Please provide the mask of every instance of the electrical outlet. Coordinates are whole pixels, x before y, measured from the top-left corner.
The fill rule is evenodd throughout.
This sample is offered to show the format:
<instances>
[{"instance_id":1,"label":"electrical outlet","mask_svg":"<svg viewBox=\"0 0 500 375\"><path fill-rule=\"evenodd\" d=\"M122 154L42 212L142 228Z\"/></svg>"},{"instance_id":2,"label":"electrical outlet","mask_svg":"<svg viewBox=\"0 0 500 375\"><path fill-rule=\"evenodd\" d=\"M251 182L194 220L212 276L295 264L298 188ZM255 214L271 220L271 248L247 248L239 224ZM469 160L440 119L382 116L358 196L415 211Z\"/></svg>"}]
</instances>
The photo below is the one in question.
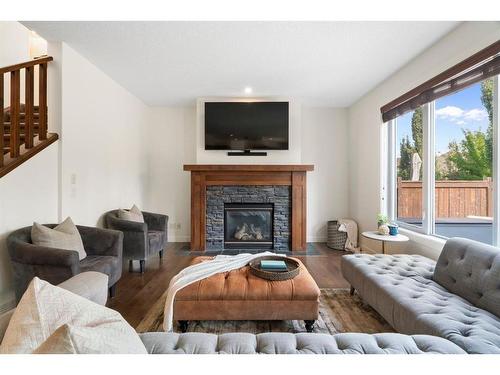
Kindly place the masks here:
<instances>
[{"instance_id":1,"label":"electrical outlet","mask_svg":"<svg viewBox=\"0 0 500 375\"><path fill-rule=\"evenodd\" d=\"M173 223L169 223L169 228L173 230L180 230L181 228L181 224L179 223L175 223L175 222Z\"/></svg>"}]
</instances>

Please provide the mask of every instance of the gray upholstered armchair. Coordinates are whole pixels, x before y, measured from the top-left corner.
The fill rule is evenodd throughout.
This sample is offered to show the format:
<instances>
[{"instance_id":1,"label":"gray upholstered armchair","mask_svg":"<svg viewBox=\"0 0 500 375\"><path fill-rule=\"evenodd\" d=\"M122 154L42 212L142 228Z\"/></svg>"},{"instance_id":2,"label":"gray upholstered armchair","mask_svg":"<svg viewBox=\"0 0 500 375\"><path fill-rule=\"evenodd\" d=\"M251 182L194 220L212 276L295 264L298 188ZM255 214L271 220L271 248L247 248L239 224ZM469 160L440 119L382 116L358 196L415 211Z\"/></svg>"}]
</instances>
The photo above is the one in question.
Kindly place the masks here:
<instances>
[{"instance_id":1,"label":"gray upholstered armchair","mask_svg":"<svg viewBox=\"0 0 500 375\"><path fill-rule=\"evenodd\" d=\"M149 256L157 254L162 258L164 249L168 241L168 215L157 214L143 211L144 223L125 220L118 217L118 210L113 210L105 213L105 222L107 227L111 229L122 231L124 235L123 250L123 255L124 259L129 259L129 268L132 269L132 260L140 260L140 272L143 273L145 269L145 261Z\"/></svg>"},{"instance_id":2,"label":"gray upholstered armchair","mask_svg":"<svg viewBox=\"0 0 500 375\"><path fill-rule=\"evenodd\" d=\"M116 289L115 284L121 278L122 269L123 234L117 231L83 226L77 226L87 255L83 260L79 260L78 252L34 245L31 240L31 225L12 232L7 239L7 245L13 269L16 297L19 301L33 277L37 276L55 285L59 284L82 272L95 271L108 275L108 284L110 296L113 297ZM46 224L48 228L53 228L57 224Z\"/></svg>"}]
</instances>

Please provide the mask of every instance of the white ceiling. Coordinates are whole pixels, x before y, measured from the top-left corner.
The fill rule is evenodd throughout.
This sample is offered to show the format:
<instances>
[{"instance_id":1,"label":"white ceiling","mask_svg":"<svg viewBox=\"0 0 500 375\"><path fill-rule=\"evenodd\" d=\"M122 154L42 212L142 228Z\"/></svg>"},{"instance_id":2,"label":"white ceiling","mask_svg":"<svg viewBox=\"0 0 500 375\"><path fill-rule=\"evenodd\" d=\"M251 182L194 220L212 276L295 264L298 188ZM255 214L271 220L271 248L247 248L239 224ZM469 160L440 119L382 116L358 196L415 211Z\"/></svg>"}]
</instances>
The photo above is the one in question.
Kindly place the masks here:
<instances>
[{"instance_id":1,"label":"white ceiling","mask_svg":"<svg viewBox=\"0 0 500 375\"><path fill-rule=\"evenodd\" d=\"M214 96L244 96L244 86L253 87L253 96L261 97L270 96L293 97L312 104L342 107L350 105L409 61L457 26L458 22L22 22L49 41L65 41L124 87L150 105L178 105L193 104L196 98Z\"/></svg>"}]
</instances>

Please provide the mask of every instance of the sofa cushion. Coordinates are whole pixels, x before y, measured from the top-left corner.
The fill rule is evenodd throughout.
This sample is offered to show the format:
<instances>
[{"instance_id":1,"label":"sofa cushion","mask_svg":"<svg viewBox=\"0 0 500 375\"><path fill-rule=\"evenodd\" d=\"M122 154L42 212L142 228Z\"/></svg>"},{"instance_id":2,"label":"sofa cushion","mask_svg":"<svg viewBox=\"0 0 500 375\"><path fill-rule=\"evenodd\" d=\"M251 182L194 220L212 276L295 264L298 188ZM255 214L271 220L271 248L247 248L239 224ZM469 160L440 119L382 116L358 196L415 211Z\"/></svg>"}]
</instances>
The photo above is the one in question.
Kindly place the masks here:
<instances>
[{"instance_id":1,"label":"sofa cushion","mask_svg":"<svg viewBox=\"0 0 500 375\"><path fill-rule=\"evenodd\" d=\"M90 326L84 327L65 324L60 327L44 342L32 353L35 354L146 354L143 346L138 346L136 338L130 335L138 336L134 331L125 332L117 329L116 324L104 324L96 326Z\"/></svg>"},{"instance_id":2,"label":"sofa cushion","mask_svg":"<svg viewBox=\"0 0 500 375\"><path fill-rule=\"evenodd\" d=\"M448 290L462 297L473 304L494 314L500 317L500 252L498 248L475 241L462 238L452 238L447 241L441 253L435 268L433 279Z\"/></svg>"},{"instance_id":3,"label":"sofa cushion","mask_svg":"<svg viewBox=\"0 0 500 375\"><path fill-rule=\"evenodd\" d=\"M121 274L121 273L116 271L122 267L121 260L119 257L112 256L90 255L80 262L80 271L83 272L93 271L102 273L108 275L109 278L108 283L110 286L117 282Z\"/></svg>"},{"instance_id":4,"label":"sofa cushion","mask_svg":"<svg viewBox=\"0 0 500 375\"><path fill-rule=\"evenodd\" d=\"M265 333L256 335L248 333L230 333L218 335L202 333L161 333L145 333L140 336L149 353L154 354L291 354L409 354L434 353L465 354L463 350L449 341L437 337L421 335L409 336L392 333L373 334L347 333L332 335L312 333Z\"/></svg>"},{"instance_id":5,"label":"sofa cushion","mask_svg":"<svg viewBox=\"0 0 500 375\"><path fill-rule=\"evenodd\" d=\"M106 304L108 295L108 275L100 272L89 271L80 273L65 281L59 284L58 287L62 288L103 306Z\"/></svg>"},{"instance_id":6,"label":"sofa cushion","mask_svg":"<svg viewBox=\"0 0 500 375\"><path fill-rule=\"evenodd\" d=\"M399 332L407 334L424 334L440 336L449 340L471 353L500 353L500 319L491 313L476 307L466 300L450 292L432 280L433 261L419 256L403 255L357 255L344 256L341 263L343 275L359 293L365 301L375 309Z\"/></svg>"},{"instance_id":7,"label":"sofa cushion","mask_svg":"<svg viewBox=\"0 0 500 375\"><path fill-rule=\"evenodd\" d=\"M78 252L79 260L84 259L87 255L85 251L81 236L77 228L74 224L70 217L69 217L61 223L53 228L48 227L35 222L33 224L31 231L31 240L34 245L59 249L70 250Z\"/></svg>"},{"instance_id":8,"label":"sofa cushion","mask_svg":"<svg viewBox=\"0 0 500 375\"><path fill-rule=\"evenodd\" d=\"M123 318L118 312L99 305L66 290L52 285L35 277L24 294L11 319L0 348L0 353L8 354L21 353L31 353L50 337L59 327L65 324L86 328L91 328L97 332L94 336L97 347L107 340L113 340L126 341L126 352L146 353L146 351L141 341L135 331Z\"/></svg>"}]
</instances>

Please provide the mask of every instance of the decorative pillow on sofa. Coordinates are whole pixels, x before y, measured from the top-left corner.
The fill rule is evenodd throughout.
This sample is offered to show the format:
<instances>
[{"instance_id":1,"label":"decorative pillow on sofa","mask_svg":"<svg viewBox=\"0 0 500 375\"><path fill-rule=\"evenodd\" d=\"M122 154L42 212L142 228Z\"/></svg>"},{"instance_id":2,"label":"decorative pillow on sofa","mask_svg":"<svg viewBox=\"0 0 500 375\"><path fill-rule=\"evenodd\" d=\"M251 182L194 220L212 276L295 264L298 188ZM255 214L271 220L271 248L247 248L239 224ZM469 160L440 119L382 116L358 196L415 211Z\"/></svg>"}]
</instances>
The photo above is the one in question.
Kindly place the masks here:
<instances>
[{"instance_id":1,"label":"decorative pillow on sofa","mask_svg":"<svg viewBox=\"0 0 500 375\"><path fill-rule=\"evenodd\" d=\"M0 346L0 354L31 353L35 351L47 353L51 347L57 352L74 350L79 353L131 353L146 354L147 352L141 340L135 331L123 318L118 312L92 302L84 298L35 277L20 301L11 319L3 340Z\"/></svg>"},{"instance_id":2,"label":"decorative pillow on sofa","mask_svg":"<svg viewBox=\"0 0 500 375\"><path fill-rule=\"evenodd\" d=\"M144 223L144 220L142 212L140 211L138 207L134 204L130 210L123 209L119 209L118 212L118 216L120 219L137 222Z\"/></svg>"},{"instance_id":3,"label":"decorative pillow on sofa","mask_svg":"<svg viewBox=\"0 0 500 375\"><path fill-rule=\"evenodd\" d=\"M44 342L32 353L35 354L140 354L145 352L136 350L136 348L127 344L128 337L125 335L117 335L115 324L95 327L79 327L66 324L60 327Z\"/></svg>"},{"instance_id":4,"label":"decorative pillow on sofa","mask_svg":"<svg viewBox=\"0 0 500 375\"><path fill-rule=\"evenodd\" d=\"M61 223L52 229L38 223L34 222L31 231L32 243L39 246L69 250L77 251L79 255L79 260L84 259L87 255L85 251L80 233L70 217L68 217Z\"/></svg>"}]
</instances>

